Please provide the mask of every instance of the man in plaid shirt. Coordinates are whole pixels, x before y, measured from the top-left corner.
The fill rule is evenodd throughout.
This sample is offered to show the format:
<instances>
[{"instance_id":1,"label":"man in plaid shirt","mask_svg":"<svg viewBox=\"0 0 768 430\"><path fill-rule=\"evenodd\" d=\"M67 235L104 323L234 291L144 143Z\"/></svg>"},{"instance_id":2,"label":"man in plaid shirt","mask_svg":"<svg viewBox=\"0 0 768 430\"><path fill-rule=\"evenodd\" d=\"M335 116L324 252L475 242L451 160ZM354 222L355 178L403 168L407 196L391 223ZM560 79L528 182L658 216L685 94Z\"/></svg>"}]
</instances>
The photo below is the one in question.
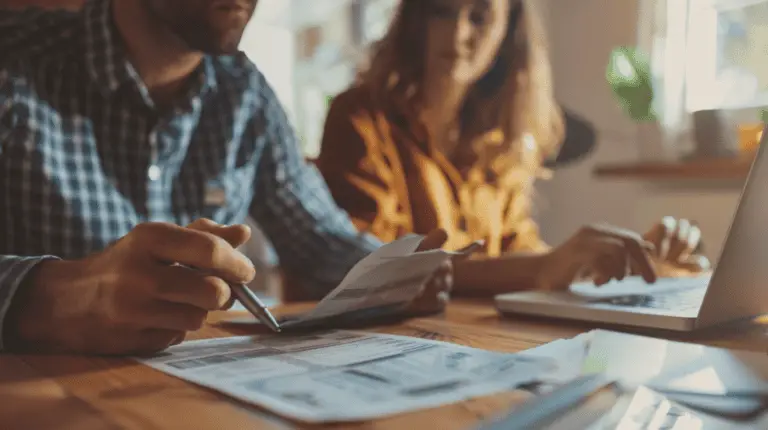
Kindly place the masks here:
<instances>
[{"instance_id":1,"label":"man in plaid shirt","mask_svg":"<svg viewBox=\"0 0 768 430\"><path fill-rule=\"evenodd\" d=\"M227 282L247 282L255 276L252 264L236 250L251 234L241 223L249 213L259 223L275 247L284 270L300 281L305 298L320 298L336 285L358 260L381 244L355 230L345 213L336 207L317 171L305 163L282 108L260 71L236 48L257 1L165 0L90 0L80 12L5 11L0 14L0 300L0 348L116 354L158 350L182 340L185 332L199 328L209 311L224 308L231 301ZM449 287L450 276L437 276L420 303L435 303L435 294ZM204 269L207 275L168 263L177 263Z\"/></svg>"}]
</instances>

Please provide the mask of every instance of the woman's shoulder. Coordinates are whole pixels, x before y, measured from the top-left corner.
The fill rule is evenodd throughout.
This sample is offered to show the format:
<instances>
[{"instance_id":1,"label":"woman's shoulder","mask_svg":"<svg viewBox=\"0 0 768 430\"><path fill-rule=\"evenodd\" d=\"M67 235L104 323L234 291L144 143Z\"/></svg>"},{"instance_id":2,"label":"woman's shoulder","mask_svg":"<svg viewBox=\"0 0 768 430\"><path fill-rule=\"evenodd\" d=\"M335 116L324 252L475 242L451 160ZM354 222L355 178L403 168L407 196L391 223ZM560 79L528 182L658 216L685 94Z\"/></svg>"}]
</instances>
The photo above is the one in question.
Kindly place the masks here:
<instances>
[{"instance_id":1,"label":"woman's shoulder","mask_svg":"<svg viewBox=\"0 0 768 430\"><path fill-rule=\"evenodd\" d=\"M378 103L374 102L374 98L371 91L365 86L361 85L355 85L340 93L333 98L330 104L329 111L329 116L333 113L351 115L355 114L372 113L382 111L383 107Z\"/></svg>"},{"instance_id":2,"label":"woman's shoulder","mask_svg":"<svg viewBox=\"0 0 768 430\"><path fill-rule=\"evenodd\" d=\"M364 158L370 152L370 148L380 144L375 138L379 134L368 132L376 126L376 106L371 101L372 97L364 87L354 86L338 94L331 100L325 121L319 160L324 165L330 163L336 168L338 158L351 159L357 159Z\"/></svg>"},{"instance_id":3,"label":"woman's shoulder","mask_svg":"<svg viewBox=\"0 0 768 430\"><path fill-rule=\"evenodd\" d=\"M354 160L355 165L367 164L380 166L382 162L369 160L379 160L387 154L391 157L395 152L400 152L400 139L403 135L399 119L401 115L394 111L386 101L381 101L366 86L354 86L336 95L331 102L326 116L318 161L326 171L338 168L339 160Z\"/></svg>"}]
</instances>

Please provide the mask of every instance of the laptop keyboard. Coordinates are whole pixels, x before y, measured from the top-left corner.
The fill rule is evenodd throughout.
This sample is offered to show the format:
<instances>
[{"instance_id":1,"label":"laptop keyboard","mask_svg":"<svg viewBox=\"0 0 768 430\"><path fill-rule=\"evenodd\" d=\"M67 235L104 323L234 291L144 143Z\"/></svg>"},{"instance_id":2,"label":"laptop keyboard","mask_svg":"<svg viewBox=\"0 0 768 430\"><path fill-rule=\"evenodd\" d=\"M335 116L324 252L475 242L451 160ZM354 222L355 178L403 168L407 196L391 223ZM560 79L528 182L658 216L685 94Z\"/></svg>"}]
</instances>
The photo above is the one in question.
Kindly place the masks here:
<instances>
[{"instance_id":1,"label":"laptop keyboard","mask_svg":"<svg viewBox=\"0 0 768 430\"><path fill-rule=\"evenodd\" d=\"M634 294L622 296L616 296L592 301L592 303L608 304L613 306L634 307L638 307L663 310L678 311L686 311L698 309L702 304L706 290L701 288L694 288L665 292L660 292L652 294Z\"/></svg>"}]
</instances>

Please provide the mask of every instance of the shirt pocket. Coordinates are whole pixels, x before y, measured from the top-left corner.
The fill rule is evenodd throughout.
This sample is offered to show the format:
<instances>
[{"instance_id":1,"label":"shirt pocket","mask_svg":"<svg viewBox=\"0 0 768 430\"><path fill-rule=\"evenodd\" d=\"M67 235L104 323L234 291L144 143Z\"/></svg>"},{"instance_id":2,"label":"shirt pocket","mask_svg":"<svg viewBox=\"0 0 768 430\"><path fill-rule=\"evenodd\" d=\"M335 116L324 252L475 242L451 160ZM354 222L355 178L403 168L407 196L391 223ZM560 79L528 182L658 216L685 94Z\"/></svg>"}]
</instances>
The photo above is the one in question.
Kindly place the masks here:
<instances>
[{"instance_id":1,"label":"shirt pocket","mask_svg":"<svg viewBox=\"0 0 768 430\"><path fill-rule=\"evenodd\" d=\"M215 177L208 180L205 187L204 198L205 216L221 224L243 223L247 215L254 192L255 166L247 165L242 167L228 169Z\"/></svg>"}]
</instances>

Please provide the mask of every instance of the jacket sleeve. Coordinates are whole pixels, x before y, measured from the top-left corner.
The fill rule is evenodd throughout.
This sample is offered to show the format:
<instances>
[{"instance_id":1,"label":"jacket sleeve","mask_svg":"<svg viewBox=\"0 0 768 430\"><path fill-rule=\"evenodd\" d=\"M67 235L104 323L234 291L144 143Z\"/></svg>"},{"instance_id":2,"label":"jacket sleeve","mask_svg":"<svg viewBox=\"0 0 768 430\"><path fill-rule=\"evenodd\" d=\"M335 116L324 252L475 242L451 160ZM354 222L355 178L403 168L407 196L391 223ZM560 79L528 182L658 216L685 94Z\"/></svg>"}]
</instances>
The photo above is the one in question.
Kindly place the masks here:
<instances>
[{"instance_id":1,"label":"jacket sleeve","mask_svg":"<svg viewBox=\"0 0 768 430\"><path fill-rule=\"evenodd\" d=\"M348 213L357 227L361 230L370 232L386 242L391 241L411 230L412 221L407 200L407 194L401 183L405 176L389 132L389 125L384 117L362 106L359 94L347 92L340 95L334 99L327 115L317 166L325 179L337 204Z\"/></svg>"}]
</instances>

